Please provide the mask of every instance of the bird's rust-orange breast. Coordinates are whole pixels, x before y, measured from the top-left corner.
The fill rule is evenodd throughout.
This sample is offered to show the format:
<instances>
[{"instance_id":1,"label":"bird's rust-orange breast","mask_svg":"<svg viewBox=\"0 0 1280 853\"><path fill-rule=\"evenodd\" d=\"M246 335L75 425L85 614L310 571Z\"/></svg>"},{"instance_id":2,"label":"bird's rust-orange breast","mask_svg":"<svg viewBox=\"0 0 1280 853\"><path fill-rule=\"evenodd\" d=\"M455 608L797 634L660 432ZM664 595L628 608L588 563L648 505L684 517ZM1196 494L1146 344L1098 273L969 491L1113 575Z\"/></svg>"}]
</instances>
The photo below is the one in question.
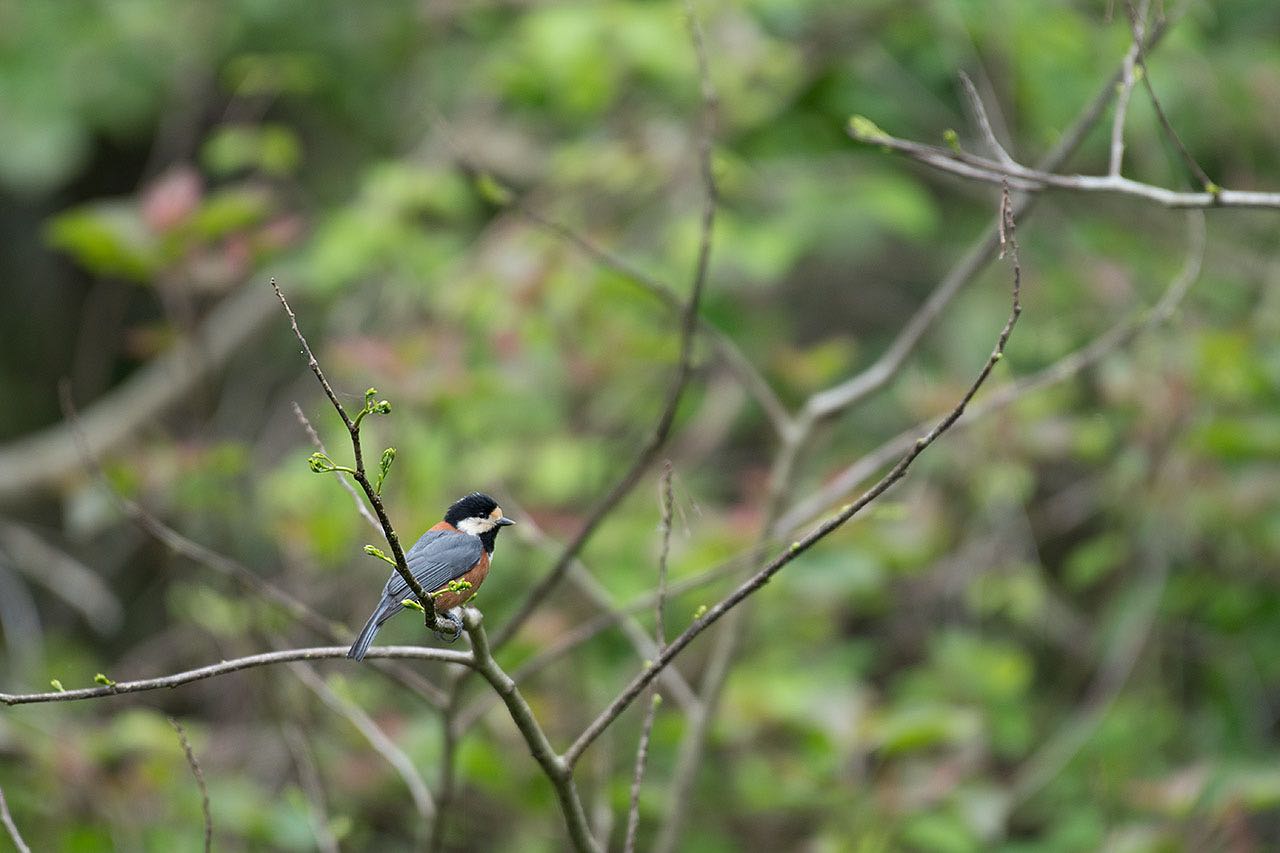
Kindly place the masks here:
<instances>
[{"instance_id":1,"label":"bird's rust-orange breast","mask_svg":"<svg viewBox=\"0 0 1280 853\"><path fill-rule=\"evenodd\" d=\"M461 581L466 581L471 584L471 588L457 592L450 591L447 584L432 593L437 612L445 612L463 603L475 594L489 572L490 560L488 552L482 552L481 557L471 569L454 580Z\"/></svg>"}]
</instances>

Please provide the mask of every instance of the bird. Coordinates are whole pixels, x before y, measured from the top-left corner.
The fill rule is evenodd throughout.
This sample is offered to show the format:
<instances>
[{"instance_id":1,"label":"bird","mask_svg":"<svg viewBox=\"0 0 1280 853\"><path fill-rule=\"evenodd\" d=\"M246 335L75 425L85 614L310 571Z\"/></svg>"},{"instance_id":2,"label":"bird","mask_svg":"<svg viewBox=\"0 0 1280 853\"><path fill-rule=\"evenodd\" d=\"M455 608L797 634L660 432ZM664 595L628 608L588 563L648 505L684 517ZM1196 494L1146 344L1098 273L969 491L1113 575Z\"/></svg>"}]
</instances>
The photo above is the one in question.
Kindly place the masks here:
<instances>
[{"instance_id":1,"label":"bird","mask_svg":"<svg viewBox=\"0 0 1280 853\"><path fill-rule=\"evenodd\" d=\"M459 499L448 508L442 520L423 534L404 556L409 570L425 591L432 596L437 613L447 613L470 599L488 575L497 534L501 528L515 523L514 519L506 518L494 498L480 492L474 492ZM416 598L399 572L393 570L383 590L382 598L348 652L346 657L358 661L363 660L372 641L383 624L404 607L403 600ZM442 639L456 640L462 631L461 617L450 617L457 627L452 635L440 634ZM451 581L466 581L471 585L464 589L451 588Z\"/></svg>"}]
</instances>

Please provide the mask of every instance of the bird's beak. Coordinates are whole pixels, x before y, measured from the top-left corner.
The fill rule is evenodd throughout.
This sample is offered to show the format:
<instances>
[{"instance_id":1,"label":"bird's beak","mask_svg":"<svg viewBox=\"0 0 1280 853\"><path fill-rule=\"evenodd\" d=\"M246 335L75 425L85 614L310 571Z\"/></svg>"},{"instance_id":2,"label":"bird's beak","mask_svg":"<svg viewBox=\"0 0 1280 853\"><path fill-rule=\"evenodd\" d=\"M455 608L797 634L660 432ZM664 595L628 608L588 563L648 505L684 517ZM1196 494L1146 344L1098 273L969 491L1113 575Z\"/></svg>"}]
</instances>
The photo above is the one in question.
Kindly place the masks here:
<instances>
[{"instance_id":1,"label":"bird's beak","mask_svg":"<svg viewBox=\"0 0 1280 853\"><path fill-rule=\"evenodd\" d=\"M513 525L516 523L513 519L506 517L501 517L496 523L498 527L503 527Z\"/></svg>"}]
</instances>

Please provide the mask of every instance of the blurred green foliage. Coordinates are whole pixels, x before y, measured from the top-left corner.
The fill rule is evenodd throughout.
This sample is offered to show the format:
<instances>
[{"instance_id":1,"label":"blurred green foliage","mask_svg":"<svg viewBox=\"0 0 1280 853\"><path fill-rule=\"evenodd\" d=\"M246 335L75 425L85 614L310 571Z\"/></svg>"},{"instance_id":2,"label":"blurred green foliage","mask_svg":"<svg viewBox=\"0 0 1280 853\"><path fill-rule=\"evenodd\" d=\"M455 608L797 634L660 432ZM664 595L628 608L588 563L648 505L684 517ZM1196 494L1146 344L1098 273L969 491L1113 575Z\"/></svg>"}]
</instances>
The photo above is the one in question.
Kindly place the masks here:
<instances>
[{"instance_id":1,"label":"blurred green foliage","mask_svg":"<svg viewBox=\"0 0 1280 853\"><path fill-rule=\"evenodd\" d=\"M478 487L498 493L507 512L566 541L652 429L678 348L674 317L650 295L519 216L511 199L580 231L685 294L698 245L697 77L679 3L127 2L0 5L0 384L3 440L58 421L57 380L70 375L79 400L104 398L228 296L278 275L334 385L353 404L375 382L396 413L365 425L367 455L398 448L383 494L405 539L430 526L453 497ZM1280 845L1280 297L1273 213L1211 212L1205 270L1176 318L1082 374L947 436L877 508L805 555L756 597L747 649L726 690L682 849L1054 853L1072 851L1266 850ZM714 163L722 194L704 316L729 333L790 406L872 362L997 209L993 189L942 178L846 137L850 115L861 129L981 149L955 75L973 74L1020 161L1034 161L1100 87L1128 46L1122 10L1097 2L718 0L699 4L721 105ZM258 669L160 694L0 711L0 786L35 849L200 849L200 800L165 714L186 720L210 785L218 850L313 850L319 823L346 849L413 849L426 835L399 776L286 669ZM227 370L105 462L114 484L194 539L233 556L347 625L363 621L386 572L360 548L376 538L333 478L308 472L309 445L289 406L296 398L339 465L349 458L344 431L311 381L283 318L268 339L247 341ZM99 573L126 608L121 628L100 636L65 601L12 567L29 558L0 543L5 690L148 676L315 638L224 580L140 537L88 475L8 515ZM1051 196L1019 227L1027 309L994 383L1033 373L1154 303L1184 260L1182 216L1127 200ZM1280 8L1267 0L1196 3L1150 59L1151 77L1183 139L1214 180L1231 189L1279 188ZM706 348L669 448L678 475L673 579L734 559L749 567L776 442L763 415ZM792 492L800 498L908 424L947 410L981 363L1006 312L1008 268L995 264L954 303L887 391L821 429ZM458 850L561 850L565 839L552 793L499 709L460 744L460 806L449 839ZM641 663L612 630L526 684L527 697L557 746L566 743ZM654 586L658 508L651 476L591 540L583 560L619 602ZM368 710L433 785L442 754L437 713L370 670L323 666L333 688ZM591 812L611 808L619 839L639 715L629 713L582 762L578 783ZM480 604L495 627L556 558L524 525L504 535ZM1126 175L1180 189L1186 177L1139 89L1129 115ZM642 804L642 845L660 824L684 722L671 701L659 713ZM597 613L569 590L547 606L502 656L514 666ZM672 598L672 631L729 588L725 581ZM1069 169L1106 169L1107 117ZM406 616L387 625L383 642L422 642L421 624ZM310 760L323 780L323 813L299 768ZM691 680L703 670L706 642L681 658ZM281 725L301 726L309 756L291 751Z\"/></svg>"}]
</instances>

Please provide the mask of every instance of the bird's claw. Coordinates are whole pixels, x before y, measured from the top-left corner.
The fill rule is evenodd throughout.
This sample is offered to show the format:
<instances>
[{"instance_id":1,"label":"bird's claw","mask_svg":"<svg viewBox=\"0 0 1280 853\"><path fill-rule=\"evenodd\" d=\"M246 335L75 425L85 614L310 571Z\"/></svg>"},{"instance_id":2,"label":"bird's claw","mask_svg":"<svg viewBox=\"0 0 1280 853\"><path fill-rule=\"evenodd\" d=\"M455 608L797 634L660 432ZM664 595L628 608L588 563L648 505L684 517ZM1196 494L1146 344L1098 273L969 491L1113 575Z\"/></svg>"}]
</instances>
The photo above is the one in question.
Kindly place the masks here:
<instances>
[{"instance_id":1,"label":"bird's claw","mask_svg":"<svg viewBox=\"0 0 1280 853\"><path fill-rule=\"evenodd\" d=\"M437 624L446 621L451 623L451 630L435 630L436 637L443 642L452 643L456 642L462 635L464 627L460 609L456 608L452 611L443 615L443 618L439 619Z\"/></svg>"}]
</instances>

